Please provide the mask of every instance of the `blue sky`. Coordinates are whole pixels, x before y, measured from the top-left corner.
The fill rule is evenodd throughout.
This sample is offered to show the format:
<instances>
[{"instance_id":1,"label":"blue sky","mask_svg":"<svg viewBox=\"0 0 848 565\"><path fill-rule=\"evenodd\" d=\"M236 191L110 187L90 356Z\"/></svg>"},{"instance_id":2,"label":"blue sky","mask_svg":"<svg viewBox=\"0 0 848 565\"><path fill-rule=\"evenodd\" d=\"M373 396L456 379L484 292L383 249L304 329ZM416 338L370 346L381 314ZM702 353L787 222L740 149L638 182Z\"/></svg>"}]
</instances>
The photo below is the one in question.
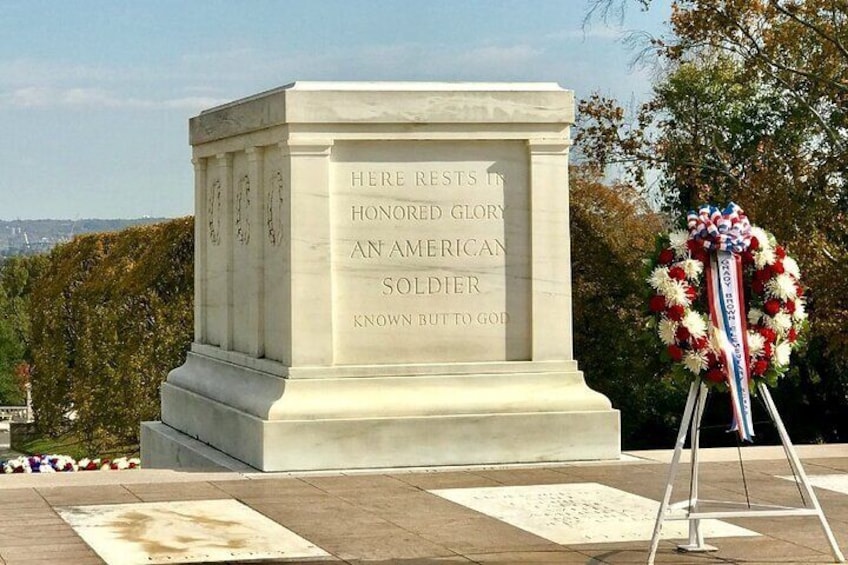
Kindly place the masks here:
<instances>
[{"instance_id":1,"label":"blue sky","mask_svg":"<svg viewBox=\"0 0 848 565\"><path fill-rule=\"evenodd\" d=\"M647 14L630 5L622 22L582 24L588 4L582 0L432 0L186 1L170 0L75 2L0 0L0 219L177 216L192 214L193 186L186 120L205 108L298 80L554 81L584 97L596 90L626 101L646 99L650 91L650 70L630 68L634 52L620 41L628 29L663 34L670 1L655 2Z\"/></svg>"}]
</instances>

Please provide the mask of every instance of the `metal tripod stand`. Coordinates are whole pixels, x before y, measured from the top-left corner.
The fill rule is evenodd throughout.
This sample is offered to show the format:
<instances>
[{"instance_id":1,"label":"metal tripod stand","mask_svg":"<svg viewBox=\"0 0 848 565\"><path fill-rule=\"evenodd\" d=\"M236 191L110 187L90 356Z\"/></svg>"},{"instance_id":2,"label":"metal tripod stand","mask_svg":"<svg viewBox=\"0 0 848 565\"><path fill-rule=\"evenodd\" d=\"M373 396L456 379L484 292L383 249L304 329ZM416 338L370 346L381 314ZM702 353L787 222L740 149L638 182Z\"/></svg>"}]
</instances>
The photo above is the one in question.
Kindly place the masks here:
<instances>
[{"instance_id":1,"label":"metal tripod stand","mask_svg":"<svg viewBox=\"0 0 848 565\"><path fill-rule=\"evenodd\" d=\"M844 558L785 428L767 387L760 387L759 392L762 396L766 409L777 430L790 465L808 502L808 506L794 507L767 505L749 505L745 508L713 511L701 511L702 502L719 507L723 506L730 507L737 503L729 502L700 500L698 495L700 426L709 389L702 382L692 382L676 442L664 495L656 520L647 563L653 565L658 547L663 522L667 520L687 520L689 524L689 542L678 546L678 550L685 552L697 552L714 551L718 549L705 543L700 528L700 520L707 519L801 516L816 516L829 543L835 562L844 563ZM686 438L687 431L690 435L691 465L691 499L674 504L669 504Z\"/></svg>"}]
</instances>

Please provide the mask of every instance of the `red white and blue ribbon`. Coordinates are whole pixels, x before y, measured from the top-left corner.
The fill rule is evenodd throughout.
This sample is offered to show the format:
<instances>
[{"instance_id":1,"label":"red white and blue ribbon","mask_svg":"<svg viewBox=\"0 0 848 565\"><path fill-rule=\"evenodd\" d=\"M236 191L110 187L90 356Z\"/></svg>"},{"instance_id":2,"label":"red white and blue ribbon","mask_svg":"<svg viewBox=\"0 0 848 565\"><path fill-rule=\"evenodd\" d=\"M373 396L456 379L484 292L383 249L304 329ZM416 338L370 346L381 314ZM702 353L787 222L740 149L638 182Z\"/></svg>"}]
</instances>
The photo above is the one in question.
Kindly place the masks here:
<instances>
[{"instance_id":1,"label":"red white and blue ribbon","mask_svg":"<svg viewBox=\"0 0 848 565\"><path fill-rule=\"evenodd\" d=\"M733 430L737 431L742 440L751 441L754 436L749 385L750 373L746 318L740 253L748 249L751 239L749 222L741 208L731 202L723 212L712 206L703 206L696 212L690 212L687 218L690 238L700 243L710 256L706 265L707 297L712 325L719 337L720 353L725 367L733 414Z\"/></svg>"},{"instance_id":2,"label":"red white and blue ribbon","mask_svg":"<svg viewBox=\"0 0 848 565\"><path fill-rule=\"evenodd\" d=\"M742 209L734 203L730 203L723 212L714 206L703 205L697 212L691 210L687 217L687 225L691 238L701 243L705 251L719 250L740 253L748 249L751 241L751 225Z\"/></svg>"}]
</instances>

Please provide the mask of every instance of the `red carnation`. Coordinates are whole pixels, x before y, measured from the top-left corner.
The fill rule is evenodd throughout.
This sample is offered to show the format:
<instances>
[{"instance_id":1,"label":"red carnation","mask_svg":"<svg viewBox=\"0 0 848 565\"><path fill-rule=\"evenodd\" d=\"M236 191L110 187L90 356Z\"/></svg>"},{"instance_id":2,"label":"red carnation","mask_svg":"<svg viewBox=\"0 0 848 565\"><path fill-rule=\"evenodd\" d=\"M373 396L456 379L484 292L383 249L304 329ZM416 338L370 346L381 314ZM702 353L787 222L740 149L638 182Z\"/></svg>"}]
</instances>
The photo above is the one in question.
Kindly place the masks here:
<instances>
[{"instance_id":1,"label":"red carnation","mask_svg":"<svg viewBox=\"0 0 848 565\"><path fill-rule=\"evenodd\" d=\"M688 329L684 326L680 325L677 329L675 335L676 339L681 342L685 342L689 339L691 335Z\"/></svg>"},{"instance_id":2,"label":"red carnation","mask_svg":"<svg viewBox=\"0 0 848 565\"><path fill-rule=\"evenodd\" d=\"M692 346L694 350L699 351L707 348L709 343L706 337L702 337L692 341Z\"/></svg>"},{"instance_id":3,"label":"red carnation","mask_svg":"<svg viewBox=\"0 0 848 565\"><path fill-rule=\"evenodd\" d=\"M772 343L768 342L765 342L763 346L763 354L766 358L770 358L772 355Z\"/></svg>"},{"instance_id":4,"label":"red carnation","mask_svg":"<svg viewBox=\"0 0 848 565\"><path fill-rule=\"evenodd\" d=\"M757 330L767 343L774 343L776 340L776 334L774 330L764 327L762 327Z\"/></svg>"},{"instance_id":5,"label":"red carnation","mask_svg":"<svg viewBox=\"0 0 848 565\"><path fill-rule=\"evenodd\" d=\"M661 312L665 309L666 305L664 297L659 295L656 295L650 298L649 307L652 312L657 313Z\"/></svg>"},{"instance_id":6,"label":"red carnation","mask_svg":"<svg viewBox=\"0 0 848 565\"><path fill-rule=\"evenodd\" d=\"M708 260L708 254L703 248L699 248L692 252L692 257L697 260L706 263Z\"/></svg>"},{"instance_id":7,"label":"red carnation","mask_svg":"<svg viewBox=\"0 0 848 565\"><path fill-rule=\"evenodd\" d=\"M754 281L753 279L751 286L753 291L757 294L763 294L765 289L764 287L764 283L760 280L755 279Z\"/></svg>"},{"instance_id":8,"label":"red carnation","mask_svg":"<svg viewBox=\"0 0 848 565\"><path fill-rule=\"evenodd\" d=\"M784 305L785 311L791 314L794 313L796 309L796 305L795 301L787 301Z\"/></svg>"},{"instance_id":9,"label":"red carnation","mask_svg":"<svg viewBox=\"0 0 848 565\"><path fill-rule=\"evenodd\" d=\"M756 237L752 236L750 240L749 250L750 249L751 251L755 251L760 248L760 243Z\"/></svg>"},{"instance_id":10,"label":"red carnation","mask_svg":"<svg viewBox=\"0 0 848 565\"><path fill-rule=\"evenodd\" d=\"M658 263L665 265L670 264L674 259L674 252L670 249L663 249L660 253L658 259Z\"/></svg>"},{"instance_id":11,"label":"red carnation","mask_svg":"<svg viewBox=\"0 0 848 565\"><path fill-rule=\"evenodd\" d=\"M683 306L679 305L676 305L669 307L666 313L669 319L676 321L682 320L684 314L684 310Z\"/></svg>"},{"instance_id":12,"label":"red carnation","mask_svg":"<svg viewBox=\"0 0 848 565\"><path fill-rule=\"evenodd\" d=\"M804 290L802 286L800 284L796 283L795 288L796 286L796 295L799 297L803 296L804 292Z\"/></svg>"},{"instance_id":13,"label":"red carnation","mask_svg":"<svg viewBox=\"0 0 848 565\"><path fill-rule=\"evenodd\" d=\"M678 362L682 359L683 354L683 350L679 346L672 344L667 347L667 351L669 356L673 361Z\"/></svg>"},{"instance_id":14,"label":"red carnation","mask_svg":"<svg viewBox=\"0 0 848 565\"><path fill-rule=\"evenodd\" d=\"M781 246L776 246L775 251L776 256L780 259L782 259L786 257L786 253L784 248Z\"/></svg>"},{"instance_id":15,"label":"red carnation","mask_svg":"<svg viewBox=\"0 0 848 565\"><path fill-rule=\"evenodd\" d=\"M717 368L713 368L708 370L705 376L707 380L713 383L719 384L725 381L725 376L723 371Z\"/></svg>"},{"instance_id":16,"label":"red carnation","mask_svg":"<svg viewBox=\"0 0 848 565\"><path fill-rule=\"evenodd\" d=\"M781 307L780 301L776 299L770 299L764 303L764 311L770 316L774 316L780 311Z\"/></svg>"},{"instance_id":17,"label":"red carnation","mask_svg":"<svg viewBox=\"0 0 848 565\"><path fill-rule=\"evenodd\" d=\"M711 351L711 352L707 353L707 363L709 367L714 369L719 368L721 364L718 358L715 353Z\"/></svg>"},{"instance_id":18,"label":"red carnation","mask_svg":"<svg viewBox=\"0 0 848 565\"><path fill-rule=\"evenodd\" d=\"M784 265L782 260L777 260L771 267L772 272L775 274L783 274L785 271Z\"/></svg>"},{"instance_id":19,"label":"red carnation","mask_svg":"<svg viewBox=\"0 0 848 565\"><path fill-rule=\"evenodd\" d=\"M686 243L686 245L690 253L694 253L699 250L702 250L702 245L697 241L693 239L688 239Z\"/></svg>"},{"instance_id":20,"label":"red carnation","mask_svg":"<svg viewBox=\"0 0 848 565\"><path fill-rule=\"evenodd\" d=\"M690 301L694 301L695 300L697 296L697 292L695 288L691 286L687 286L685 290L686 295L687 297Z\"/></svg>"},{"instance_id":21,"label":"red carnation","mask_svg":"<svg viewBox=\"0 0 848 565\"><path fill-rule=\"evenodd\" d=\"M754 261L753 254L749 251L745 251L741 253L741 257L744 264L752 264Z\"/></svg>"},{"instance_id":22,"label":"red carnation","mask_svg":"<svg viewBox=\"0 0 848 565\"><path fill-rule=\"evenodd\" d=\"M796 329L794 328L790 328L787 335L787 339L790 343L794 343L797 339L798 335Z\"/></svg>"},{"instance_id":23,"label":"red carnation","mask_svg":"<svg viewBox=\"0 0 848 565\"><path fill-rule=\"evenodd\" d=\"M679 266L674 266L669 269L669 276L673 279L680 281L685 281L686 277L685 271Z\"/></svg>"},{"instance_id":24,"label":"red carnation","mask_svg":"<svg viewBox=\"0 0 848 565\"><path fill-rule=\"evenodd\" d=\"M751 370L753 374L761 376L765 373L768 368L768 362L764 360L759 360L752 364Z\"/></svg>"}]
</instances>

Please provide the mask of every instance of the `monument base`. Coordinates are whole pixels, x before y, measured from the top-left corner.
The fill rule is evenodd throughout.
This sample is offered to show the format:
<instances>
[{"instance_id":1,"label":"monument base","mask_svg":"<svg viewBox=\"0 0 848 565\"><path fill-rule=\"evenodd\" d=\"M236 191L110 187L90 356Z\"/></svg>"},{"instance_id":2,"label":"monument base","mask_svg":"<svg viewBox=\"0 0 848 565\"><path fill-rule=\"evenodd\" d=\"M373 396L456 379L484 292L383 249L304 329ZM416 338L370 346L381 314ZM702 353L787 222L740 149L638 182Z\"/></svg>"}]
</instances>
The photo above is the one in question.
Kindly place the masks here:
<instances>
[{"instance_id":1,"label":"monument base","mask_svg":"<svg viewBox=\"0 0 848 565\"><path fill-rule=\"evenodd\" d=\"M620 454L619 414L602 395L588 388L574 362L526 362L361 366L295 369L207 346L195 345L185 364L172 372L162 389L162 421L167 427L147 422L142 433L142 460L146 467L210 467L213 460L195 440L262 471L301 471L488 464L504 464L616 459Z\"/></svg>"}]
</instances>

